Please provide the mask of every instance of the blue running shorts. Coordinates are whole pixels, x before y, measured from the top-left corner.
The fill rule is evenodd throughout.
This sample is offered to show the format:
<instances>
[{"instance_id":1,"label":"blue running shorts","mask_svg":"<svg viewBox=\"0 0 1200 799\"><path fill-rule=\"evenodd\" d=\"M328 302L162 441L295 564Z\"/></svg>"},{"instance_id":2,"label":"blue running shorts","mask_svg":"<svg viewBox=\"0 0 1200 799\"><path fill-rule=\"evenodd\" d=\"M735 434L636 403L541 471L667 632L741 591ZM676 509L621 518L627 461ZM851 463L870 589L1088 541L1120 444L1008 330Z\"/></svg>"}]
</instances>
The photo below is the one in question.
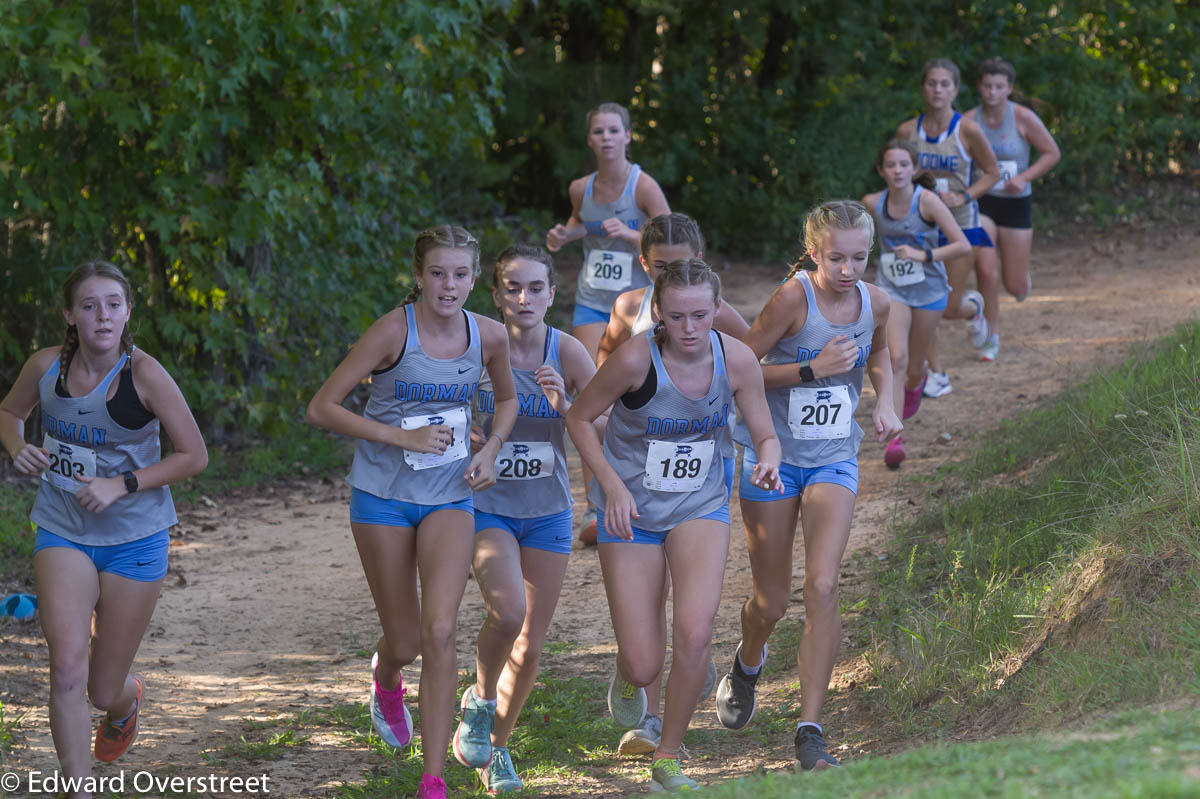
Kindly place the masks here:
<instances>
[{"instance_id":1,"label":"blue running shorts","mask_svg":"<svg viewBox=\"0 0 1200 799\"><path fill-rule=\"evenodd\" d=\"M473 497L454 502L430 505L419 504L398 500L384 499L354 487L350 503L350 520L355 523L400 527L415 528L429 515L442 509L458 509L474 516Z\"/></svg>"},{"instance_id":2,"label":"blue running shorts","mask_svg":"<svg viewBox=\"0 0 1200 799\"><path fill-rule=\"evenodd\" d=\"M607 325L610 319L610 312L598 310L584 305L576 304L573 313L573 319L572 323L573 327L579 327L586 324L599 323L603 323Z\"/></svg>"},{"instance_id":3,"label":"blue running shorts","mask_svg":"<svg viewBox=\"0 0 1200 799\"><path fill-rule=\"evenodd\" d=\"M671 530L657 531L649 531L633 526L634 537L632 541L627 541L607 533L604 523L604 508L597 508L597 543L629 543L652 544L662 546ZM730 523L728 499L721 508L709 514L697 518L722 522L726 524Z\"/></svg>"},{"instance_id":4,"label":"blue running shorts","mask_svg":"<svg viewBox=\"0 0 1200 799\"><path fill-rule=\"evenodd\" d=\"M741 476L739 487L739 497L743 500L759 502L769 502L794 497L801 495L807 486L817 483L831 483L844 486L857 496L858 477L859 471L856 458L841 461L819 467L805 468L785 463L781 464L780 477L784 487L783 493L768 491L752 484L750 478L757 461L753 450L747 446L743 453Z\"/></svg>"},{"instance_id":5,"label":"blue running shorts","mask_svg":"<svg viewBox=\"0 0 1200 799\"><path fill-rule=\"evenodd\" d=\"M571 550L573 533L572 509L568 508L562 512L534 518L516 518L479 511L475 511L475 529L476 533L489 529L497 529L505 531L513 535L520 546L564 554L569 554Z\"/></svg>"},{"instance_id":6,"label":"blue running shorts","mask_svg":"<svg viewBox=\"0 0 1200 799\"><path fill-rule=\"evenodd\" d=\"M98 573L109 573L135 581L152 582L163 578L167 574L169 539L169 531L165 529L143 538L121 544L106 546L90 546L71 541L46 530L38 526L35 538L34 553L46 548L71 548L82 552L92 560Z\"/></svg>"}]
</instances>

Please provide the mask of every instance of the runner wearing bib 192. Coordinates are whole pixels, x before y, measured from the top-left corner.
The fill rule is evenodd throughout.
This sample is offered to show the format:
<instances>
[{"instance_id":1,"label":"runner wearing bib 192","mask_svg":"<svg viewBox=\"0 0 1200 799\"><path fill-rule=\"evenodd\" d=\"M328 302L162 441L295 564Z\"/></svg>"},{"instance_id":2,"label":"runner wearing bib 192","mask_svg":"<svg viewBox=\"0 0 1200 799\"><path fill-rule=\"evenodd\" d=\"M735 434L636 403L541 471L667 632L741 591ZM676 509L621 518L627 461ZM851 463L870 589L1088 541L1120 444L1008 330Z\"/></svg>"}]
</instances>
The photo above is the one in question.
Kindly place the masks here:
<instances>
[{"instance_id":1,"label":"runner wearing bib 192","mask_svg":"<svg viewBox=\"0 0 1200 799\"><path fill-rule=\"evenodd\" d=\"M610 711L621 726L639 727L648 707L644 689L662 673L666 640L657 614L668 569L673 595L673 653L660 736L652 758L651 789L671 791L699 787L678 768L678 751L704 683L710 657L712 624L720 598L729 534L728 500L718 457L718 440L736 401L763 456L757 468L745 478L768 491L777 488L779 444L771 428L758 365L745 344L711 330L720 294L720 281L704 261L689 259L670 263L656 279L652 303L661 321L653 332L630 339L608 358L567 415L567 425L581 456L597 474L589 493L602 509L599 554L618 647L617 668L609 694ZM591 423L611 406L602 444Z\"/></svg>"},{"instance_id":2,"label":"runner wearing bib 192","mask_svg":"<svg viewBox=\"0 0 1200 799\"><path fill-rule=\"evenodd\" d=\"M453 720L457 670L454 631L475 544L472 493L495 483L495 460L512 427L517 409L508 354L508 337L501 324L462 309L479 272L479 243L463 228L447 225L422 231L413 247L413 288L404 304L381 317L368 329L315 395L308 408L309 423L358 439L349 478L351 527L383 631L373 658L369 704L373 728L392 748L407 746L412 734L411 718L402 698L401 668L422 656L420 700L424 773L417 796L445 797L445 756ZM469 413L485 368L493 390L494 428L486 443L472 456L469 451ZM368 377L372 387L362 416L342 406L344 398ZM418 601L417 570L421 576Z\"/></svg>"},{"instance_id":3,"label":"runner wearing bib 192","mask_svg":"<svg viewBox=\"0 0 1200 799\"><path fill-rule=\"evenodd\" d=\"M493 298L501 313L508 336L518 408L517 420L496 459L497 484L474 495L476 542L472 569L488 610L477 640L476 684L464 693L464 715L454 738L454 751L461 761L476 762L490 752L488 763L477 772L488 792L519 790L522 786L508 749L508 740L536 680L542 646L559 597L572 542L572 504L564 441L564 413L570 408L570 398L590 380L596 369L581 342L545 324L545 315L556 294L555 274L549 253L539 247L516 245L500 253L494 272ZM481 382L476 407L481 426L472 430L472 442L479 447L490 437L495 417L491 381Z\"/></svg>"},{"instance_id":4,"label":"runner wearing bib 192","mask_svg":"<svg viewBox=\"0 0 1200 799\"><path fill-rule=\"evenodd\" d=\"M853 420L866 370L878 397L872 418L876 440L884 441L903 429L893 407L887 332L889 301L883 290L862 282L872 244L873 226L870 214L859 203L847 200L826 203L813 210L806 219L804 245L816 271L802 272L798 263L770 298L747 334L746 343L760 359L771 419L782 448L782 495L763 490L750 479L764 455L739 421L734 438L745 446L739 493L753 576L753 593L741 608L742 639L716 692L717 715L727 728L743 728L754 716L756 683L766 656L769 635L788 607L792 594L792 554L797 520L802 524L805 555L804 585L805 629L800 645L801 721L794 740L798 764L806 771L839 765L827 751L819 720L841 637L837 587L840 563L849 535L857 487L857 451L864 433Z\"/></svg>"},{"instance_id":5,"label":"runner wearing bib 192","mask_svg":"<svg viewBox=\"0 0 1200 799\"><path fill-rule=\"evenodd\" d=\"M65 345L40 350L30 358L0 406L0 440L21 474L42 476L31 514L35 527L33 566L41 628L48 644L50 687L49 721L62 778L87 784L92 772L92 756L105 763L123 756L137 738L144 680L130 670L160 594L167 568L169 531L177 518L168 485L199 472L208 464L205 444L178 385L154 358L133 347L130 327L132 288L120 269L107 262L90 262L74 270L63 286L63 308L68 327ZM39 405L44 436L41 446L24 441L24 422ZM92 743L88 699L106 714ZM161 458L159 425L171 438L172 454Z\"/></svg>"},{"instance_id":6,"label":"runner wearing bib 192","mask_svg":"<svg viewBox=\"0 0 1200 799\"><path fill-rule=\"evenodd\" d=\"M922 175L914 182L916 151L912 142L894 139L882 147L876 159L876 171L887 182L887 189L862 198L864 206L872 210L880 243L878 285L887 292L890 302L888 333L896 413L905 421L917 412L926 380L925 361L937 324L948 301L949 288L942 259L969 254L970 245L950 212L934 192L927 190L932 181L928 175ZM903 436L897 436L888 443L884 456L886 465L896 467L906 458ZM939 227L948 242L939 246Z\"/></svg>"}]
</instances>

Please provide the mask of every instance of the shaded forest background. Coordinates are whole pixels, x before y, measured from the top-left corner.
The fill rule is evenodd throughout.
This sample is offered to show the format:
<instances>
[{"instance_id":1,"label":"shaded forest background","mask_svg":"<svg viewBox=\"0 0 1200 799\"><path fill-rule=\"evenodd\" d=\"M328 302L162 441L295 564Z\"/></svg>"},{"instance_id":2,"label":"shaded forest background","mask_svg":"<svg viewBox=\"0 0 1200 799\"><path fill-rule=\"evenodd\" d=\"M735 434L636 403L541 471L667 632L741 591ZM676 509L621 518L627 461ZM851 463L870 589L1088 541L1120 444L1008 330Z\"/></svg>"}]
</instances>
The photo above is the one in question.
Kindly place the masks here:
<instances>
[{"instance_id":1,"label":"shaded forest background","mask_svg":"<svg viewBox=\"0 0 1200 799\"><path fill-rule=\"evenodd\" d=\"M541 242L546 228L569 213L566 183L594 165L584 142L584 112L605 99L629 105L634 121L633 157L660 181L671 205L698 218L716 251L742 257L773 257L793 250L802 213L818 199L860 195L878 184L871 166L875 151L901 120L920 110L919 71L928 57L951 57L964 69L959 107L974 106L975 64L997 54L1016 64L1019 90L1035 98L1065 157L1038 190L1086 201L1114 188L1147 181L1194 180L1200 168L1200 118L1194 60L1200 45L1200 7L1187 1L1014 3L863 0L856 4L702 0L680 4L654 0L277 2L245 0L213 4L8 0L0 13L0 191L6 246L0 254L5 323L0 328L0 384L6 389L32 350L62 341L59 284L78 262L103 257L125 268L136 288L134 338L174 373L206 431L218 442L284 436L296 428L312 393L367 324L405 295L413 232L446 220L465 224L483 240L485 259L516 238Z\"/></svg>"}]
</instances>

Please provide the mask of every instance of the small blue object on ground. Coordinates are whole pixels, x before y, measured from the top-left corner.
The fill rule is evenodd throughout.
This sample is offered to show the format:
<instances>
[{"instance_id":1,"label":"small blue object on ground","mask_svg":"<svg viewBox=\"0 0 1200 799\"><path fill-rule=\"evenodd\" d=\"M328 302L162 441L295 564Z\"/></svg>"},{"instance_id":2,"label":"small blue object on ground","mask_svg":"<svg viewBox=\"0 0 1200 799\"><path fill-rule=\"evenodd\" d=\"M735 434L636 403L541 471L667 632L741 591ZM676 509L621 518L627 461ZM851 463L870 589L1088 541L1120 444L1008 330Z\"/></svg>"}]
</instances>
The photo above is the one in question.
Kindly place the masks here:
<instances>
[{"instance_id":1,"label":"small blue object on ground","mask_svg":"<svg viewBox=\"0 0 1200 799\"><path fill-rule=\"evenodd\" d=\"M14 593L4 598L0 603L0 615L13 617L18 620L30 619L34 614L37 607L37 597L31 594Z\"/></svg>"}]
</instances>

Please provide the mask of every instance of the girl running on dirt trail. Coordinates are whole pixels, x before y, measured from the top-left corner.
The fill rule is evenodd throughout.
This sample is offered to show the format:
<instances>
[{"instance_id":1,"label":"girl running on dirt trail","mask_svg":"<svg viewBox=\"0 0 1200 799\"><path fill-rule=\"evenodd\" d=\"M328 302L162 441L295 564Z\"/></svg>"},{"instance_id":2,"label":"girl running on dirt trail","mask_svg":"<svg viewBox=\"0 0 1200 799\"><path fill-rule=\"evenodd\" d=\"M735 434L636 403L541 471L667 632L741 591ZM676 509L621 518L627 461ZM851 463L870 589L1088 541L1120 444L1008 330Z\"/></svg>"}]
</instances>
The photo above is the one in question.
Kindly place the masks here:
<instances>
[{"instance_id":1,"label":"girl running on dirt trail","mask_svg":"<svg viewBox=\"0 0 1200 799\"><path fill-rule=\"evenodd\" d=\"M358 439L349 478L351 528L383 630L372 661L371 716L375 730L391 747L405 747L411 736L411 719L403 701L401 669L421 655L420 703L424 770L418 797L433 799L445 796L444 767L454 714L457 665L455 646L456 619L470 567L474 542L473 492L496 482L495 462L513 426L517 410L506 332L502 324L462 309L480 271L478 242L462 227L444 225L421 232L414 245L412 268L415 285L403 304L382 316L368 329L311 400L307 419L314 425ZM494 403L493 427L486 443L472 456L469 451L471 407L485 368L491 383ZM341 406L346 396L368 377L371 384L369 399L361 416ZM469 716L482 711L472 707L463 710ZM417 596L417 572L421 577L421 596ZM488 766L487 757L470 765Z\"/></svg>"},{"instance_id":2,"label":"girl running on dirt trail","mask_svg":"<svg viewBox=\"0 0 1200 799\"><path fill-rule=\"evenodd\" d=\"M667 684L662 730L651 768L651 789L675 791L699 786L678 769L679 750L702 688L711 654L712 624L719 602L729 540L728 496L718 458L717 444L735 401L749 427L748 434L762 454L762 462L742 478L766 491L778 489L779 444L771 428L758 364L745 344L711 329L719 305L720 281L704 261L689 259L670 263L656 279L652 302L660 320L654 332L637 336L618 348L606 361L567 415L567 427L581 455L596 474L589 493L602 510L599 553L618 648L617 663L622 680L640 688L652 683L663 669L665 643L657 614L668 571L673 589L673 663ZM611 711L623 726L637 727L648 707L644 690L635 690ZM612 406L603 444L591 423Z\"/></svg>"},{"instance_id":3,"label":"girl running on dirt trail","mask_svg":"<svg viewBox=\"0 0 1200 799\"><path fill-rule=\"evenodd\" d=\"M639 262L651 280L655 280L668 263L686 258L702 258L705 242L697 222L685 214L672 212L652 219L644 228L641 236ZM625 341L651 330L658 321L651 308L652 286L621 293L614 304L612 315L599 346L597 359L600 364ZM648 698L647 712L639 725L627 731L618 743L618 753L625 755L652 754L658 746L662 725L660 710L661 676L644 688ZM712 328L741 340L749 326L736 310L721 298ZM728 424L724 429L720 448L725 466L727 489L732 489L735 452ZM610 693L617 698L638 688L621 679L618 670L610 683ZM717 674L715 664L711 659L700 701L707 699L714 689ZM662 640L666 642L666 604L668 592L663 589L660 622ZM610 704L621 701L615 698Z\"/></svg>"},{"instance_id":4,"label":"girl running on dirt trail","mask_svg":"<svg viewBox=\"0 0 1200 799\"><path fill-rule=\"evenodd\" d=\"M168 485L199 473L208 463L202 435L177 384L157 360L133 346L129 322L132 311L130 283L117 267L97 260L75 268L63 286L63 312L68 326L64 345L40 350L29 359L0 407L0 440L22 474L43 476L30 516L37 528L34 546L34 568L40 618L50 657L50 724L63 778L91 777L91 724L87 698L106 714L96 733L93 751L98 761L109 762L121 757L136 740L145 680L130 669L159 596L168 561L169 528L178 522ZM42 446L24 443L24 422L40 403L45 438ZM160 426L172 440L173 452L163 459L160 454ZM82 786L71 796L91 796Z\"/></svg>"},{"instance_id":5,"label":"girl running on dirt trail","mask_svg":"<svg viewBox=\"0 0 1200 799\"><path fill-rule=\"evenodd\" d=\"M536 680L542 647L559 596L572 543L572 501L567 469L563 417L571 405L570 399L590 380L596 369L584 346L576 339L545 324L545 314L555 298L556 282L552 259L541 247L514 245L497 256L493 296L507 330L512 371L518 399L518 418L496 461L498 483L474 496L475 518L474 574L486 603L487 616L477 639L477 681L464 698L467 711L454 736L455 756L466 765L487 761L478 772L485 788L492 793L522 789L508 749L508 740ZM472 448L482 446L494 431L492 384L485 378L477 395L476 410L482 415L483 426L472 430Z\"/></svg>"},{"instance_id":6,"label":"girl running on dirt trail","mask_svg":"<svg viewBox=\"0 0 1200 799\"><path fill-rule=\"evenodd\" d=\"M1060 160L1061 154L1056 142L1036 112L1027 106L1013 100L1014 94L1015 68L1002 58L990 58L980 64L978 87L983 104L965 113L965 117L977 123L991 146L1000 166L1001 179L979 200L981 212L993 220L997 228L997 245L1005 289L1020 302L1026 298L1032 286L1029 264L1032 241L1032 182L1046 174ZM982 352L994 359L999 347L998 334L993 333L993 338ZM1038 159L1030 164L1030 145L1038 151Z\"/></svg>"},{"instance_id":7,"label":"girl running on dirt trail","mask_svg":"<svg viewBox=\"0 0 1200 799\"><path fill-rule=\"evenodd\" d=\"M597 171L571 182L568 189L573 211L566 224L555 225L547 234L546 244L551 253L568 243L582 238L583 260L576 291L572 334L584 344L593 361L616 299L622 292L649 285L649 277L635 262L638 254L641 229L650 218L671 212L665 197L656 181L628 158L628 146L632 138L629 111L617 103L605 102L588 112L586 142L596 157ZM581 537L592 537L597 511L590 504L580 526ZM586 466L583 473L585 485L590 481Z\"/></svg>"},{"instance_id":8,"label":"girl running on dirt trail","mask_svg":"<svg viewBox=\"0 0 1200 799\"><path fill-rule=\"evenodd\" d=\"M915 415L921 402L927 351L948 300L949 289L943 260L970 254L970 245L949 210L932 189L934 180L924 173L914 183L916 147L908 140L892 139L880 149L874 166L887 185L883 191L866 195L862 202L873 214L880 241L880 256L877 283L890 297L887 337L890 352L895 410L903 421ZM888 466L897 467L906 458L901 435L888 442L883 459ZM938 247L939 229L950 243Z\"/></svg>"},{"instance_id":9,"label":"girl running on dirt trail","mask_svg":"<svg viewBox=\"0 0 1200 799\"><path fill-rule=\"evenodd\" d=\"M837 586L841 559L847 544L858 485L857 452L864 433L853 420L866 370L878 397L872 418L876 440L885 441L903 429L892 403L892 377L887 332L890 302L884 290L862 282L873 239L871 215L857 202L845 200L822 204L807 216L803 243L816 271L802 271L799 262L772 295L747 334L746 345L761 359L771 417L783 449L782 495L764 490L750 479L763 455L740 419L733 437L745 446L739 492L753 579L753 593L741 608L742 639L716 693L717 716L726 727L738 730L750 722L755 710L755 686L766 658L768 637L788 607L792 589L792 556L797 518L801 520L805 554L804 583L805 627L798 655L802 707L794 741L798 766L807 771L839 764L827 751L819 720L841 637Z\"/></svg>"},{"instance_id":10,"label":"girl running on dirt trail","mask_svg":"<svg viewBox=\"0 0 1200 799\"><path fill-rule=\"evenodd\" d=\"M924 65L921 82L926 111L900 125L896 137L915 142L918 153L917 171L934 176L936 193L950 209L974 250L964 257L947 259L945 264L951 291L944 318L968 320L968 337L974 347L983 348L998 322L996 289L998 276L993 242L982 226L977 201L1000 176L990 145L976 123L963 117L953 106L961 81L958 67L949 59L932 59ZM949 393L952 387L938 358L935 338L929 350L930 368L924 396L935 397ZM964 290L973 262L978 290ZM973 167L977 178L971 182Z\"/></svg>"}]
</instances>

